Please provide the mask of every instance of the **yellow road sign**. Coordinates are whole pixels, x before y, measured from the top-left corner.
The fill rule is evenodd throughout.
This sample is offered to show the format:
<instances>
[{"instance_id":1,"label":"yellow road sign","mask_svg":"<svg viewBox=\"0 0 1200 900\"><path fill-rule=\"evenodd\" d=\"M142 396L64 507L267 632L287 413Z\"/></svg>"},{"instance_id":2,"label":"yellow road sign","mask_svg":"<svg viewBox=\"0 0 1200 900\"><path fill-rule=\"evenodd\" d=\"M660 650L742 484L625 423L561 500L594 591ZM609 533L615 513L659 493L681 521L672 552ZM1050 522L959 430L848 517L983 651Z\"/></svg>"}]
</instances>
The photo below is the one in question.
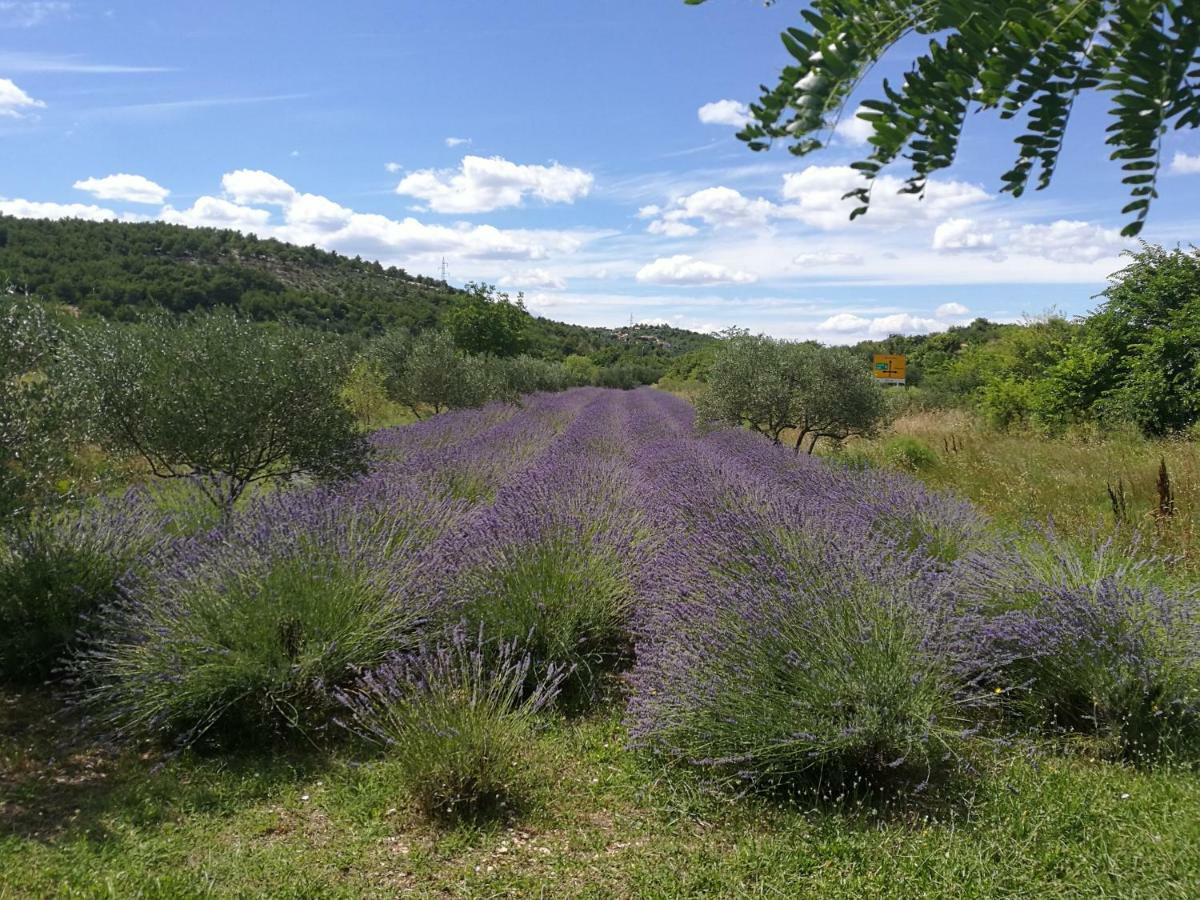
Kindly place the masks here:
<instances>
[{"instance_id":1,"label":"yellow road sign","mask_svg":"<svg viewBox=\"0 0 1200 900\"><path fill-rule=\"evenodd\" d=\"M906 357L902 355L874 354L872 374L880 383L894 384L905 384L906 376Z\"/></svg>"}]
</instances>

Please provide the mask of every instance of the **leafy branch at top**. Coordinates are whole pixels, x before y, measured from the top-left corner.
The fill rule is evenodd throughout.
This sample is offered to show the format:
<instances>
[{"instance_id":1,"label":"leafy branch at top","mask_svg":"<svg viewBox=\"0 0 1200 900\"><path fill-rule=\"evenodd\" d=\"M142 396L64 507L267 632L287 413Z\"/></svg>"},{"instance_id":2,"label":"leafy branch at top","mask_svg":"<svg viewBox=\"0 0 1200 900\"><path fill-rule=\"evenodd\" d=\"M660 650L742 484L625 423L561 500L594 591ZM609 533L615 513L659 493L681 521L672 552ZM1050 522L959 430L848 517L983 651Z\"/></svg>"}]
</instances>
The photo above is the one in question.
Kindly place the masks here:
<instances>
[{"instance_id":1,"label":"leafy branch at top","mask_svg":"<svg viewBox=\"0 0 1200 900\"><path fill-rule=\"evenodd\" d=\"M973 109L997 110L1002 120L1025 116L1014 165L1001 175L1004 191L1020 197L1032 182L1041 190L1051 182L1076 97L1088 90L1110 94L1108 138L1112 159L1120 161L1131 199L1121 213L1131 217L1122 234L1138 235L1156 196L1162 138L1169 128L1200 128L1200 5L1193 0L1019 0L1003 3L974 0L816 0L801 14L806 26L789 28L780 35L792 59L774 88L765 87L739 137L755 150L766 150L774 139L788 140L791 152L799 156L821 148L857 86L876 62L909 33L934 36L898 86L884 79L881 98L865 100L858 115L873 125L870 156L852 165L867 182L845 196L859 201L851 219L868 211L872 183L882 169L903 155L912 167L902 191L922 195L931 175L955 161L967 113ZM707 0L684 0L692 6Z\"/></svg>"}]
</instances>

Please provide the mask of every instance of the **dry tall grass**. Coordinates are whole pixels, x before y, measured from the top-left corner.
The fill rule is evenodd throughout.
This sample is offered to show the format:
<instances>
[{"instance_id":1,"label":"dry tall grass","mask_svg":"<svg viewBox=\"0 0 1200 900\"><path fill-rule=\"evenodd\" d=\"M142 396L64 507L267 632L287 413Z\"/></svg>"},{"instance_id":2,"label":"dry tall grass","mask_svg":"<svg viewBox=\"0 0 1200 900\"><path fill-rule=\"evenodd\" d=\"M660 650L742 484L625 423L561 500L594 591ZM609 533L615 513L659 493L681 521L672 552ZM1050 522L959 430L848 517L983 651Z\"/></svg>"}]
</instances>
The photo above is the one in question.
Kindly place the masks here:
<instances>
[{"instance_id":1,"label":"dry tall grass","mask_svg":"<svg viewBox=\"0 0 1200 900\"><path fill-rule=\"evenodd\" d=\"M888 432L873 440L850 441L840 452L844 457L887 466L889 445L901 438L916 439L936 455L936 463L919 468L916 474L932 486L953 490L975 501L1000 522L1015 526L1052 521L1061 534L1082 538L1114 536L1120 542L1141 540L1145 548L1180 557L1180 570L1200 573L1200 443L1181 439L1149 440L1132 433L1075 432L1062 437L994 432L963 411L915 413L898 418ZM1173 494L1174 516L1160 516L1159 471L1164 460Z\"/></svg>"}]
</instances>

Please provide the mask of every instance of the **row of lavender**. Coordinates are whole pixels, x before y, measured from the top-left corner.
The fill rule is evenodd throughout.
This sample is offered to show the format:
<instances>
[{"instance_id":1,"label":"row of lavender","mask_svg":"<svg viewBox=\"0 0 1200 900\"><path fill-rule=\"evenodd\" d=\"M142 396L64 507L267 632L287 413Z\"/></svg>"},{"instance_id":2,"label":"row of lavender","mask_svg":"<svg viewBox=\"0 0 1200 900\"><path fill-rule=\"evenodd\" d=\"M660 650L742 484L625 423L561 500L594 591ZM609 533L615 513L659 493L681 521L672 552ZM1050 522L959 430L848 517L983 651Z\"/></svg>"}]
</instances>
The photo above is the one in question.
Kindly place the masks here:
<instances>
[{"instance_id":1,"label":"row of lavender","mask_svg":"<svg viewBox=\"0 0 1200 900\"><path fill-rule=\"evenodd\" d=\"M672 398L646 394L646 401L672 409L671 415L634 415L644 440L635 459L664 546L643 587L628 720L635 742L735 781L777 783L817 777L826 783L870 773L913 777L920 786L969 764L982 734L995 739L1031 727L1048 734L1089 734L1119 756L1143 761L1194 756L1200 744L1200 593L1162 590L1150 576L1150 565L1120 560L1105 545L1078 553L1044 532L1016 537L999 534L968 503L926 490L907 476L877 471L844 471L771 445L748 432L727 430L696 439L685 427L662 429L655 422L687 423L687 408Z\"/></svg>"},{"instance_id":2,"label":"row of lavender","mask_svg":"<svg viewBox=\"0 0 1200 900\"><path fill-rule=\"evenodd\" d=\"M695 435L688 403L660 392L583 389L442 417L375 435L376 464L363 480L265 498L222 530L155 543L138 556L115 599L96 613L71 668L82 699L98 722L119 733L233 741L295 731L313 737L339 720L377 737L432 694L438 678L493 679L468 696L528 712L555 695L564 707L587 707L623 672L634 743L724 778L766 784L876 772L928 779L956 769L981 739L1025 727L1096 734L1122 754L1143 758L1195 749L1200 698L1200 600L1157 588L1143 570L1098 551L1077 557L1047 537L1004 538L964 502L926 491L906 476L836 469L735 430ZM144 548L162 528L132 500L121 515L107 514L106 535L135 520Z\"/></svg>"}]
</instances>

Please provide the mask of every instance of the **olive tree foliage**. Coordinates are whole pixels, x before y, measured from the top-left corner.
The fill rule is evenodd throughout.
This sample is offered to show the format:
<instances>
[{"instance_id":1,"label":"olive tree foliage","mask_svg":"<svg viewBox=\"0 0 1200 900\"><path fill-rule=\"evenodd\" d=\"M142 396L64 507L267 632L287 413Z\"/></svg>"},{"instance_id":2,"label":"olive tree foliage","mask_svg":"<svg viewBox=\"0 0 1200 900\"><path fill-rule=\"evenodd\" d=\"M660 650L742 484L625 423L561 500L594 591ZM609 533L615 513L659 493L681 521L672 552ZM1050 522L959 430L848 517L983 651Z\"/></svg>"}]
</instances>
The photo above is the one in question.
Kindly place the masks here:
<instances>
[{"instance_id":1,"label":"olive tree foliage","mask_svg":"<svg viewBox=\"0 0 1200 900\"><path fill-rule=\"evenodd\" d=\"M438 414L450 409L477 407L491 400L509 396L498 369L482 357L465 352L458 347L453 336L447 331L427 331L415 337L397 331L388 333L377 339L370 352L376 364L383 373L384 386L390 400L410 409L417 418L421 418L429 411Z\"/></svg>"},{"instance_id":2,"label":"olive tree foliage","mask_svg":"<svg viewBox=\"0 0 1200 900\"><path fill-rule=\"evenodd\" d=\"M498 359L491 361L492 366L496 369L504 397L511 399L538 392L555 392L564 390L575 385L572 375L563 362L554 362L525 355L505 359Z\"/></svg>"},{"instance_id":3,"label":"olive tree foliage","mask_svg":"<svg viewBox=\"0 0 1200 900\"><path fill-rule=\"evenodd\" d=\"M722 334L722 343L711 364L707 390L696 400L697 422L704 426L720 424L745 425L771 438L774 444L780 443L782 433L795 425L795 401L803 383L803 375L795 345L791 345L762 336L754 336L742 329L730 329Z\"/></svg>"},{"instance_id":4,"label":"olive tree foliage","mask_svg":"<svg viewBox=\"0 0 1200 900\"><path fill-rule=\"evenodd\" d=\"M71 454L72 397L62 384L57 360L64 335L61 327L41 304L25 298L13 299L0 297L0 522L25 514L33 507L62 494L56 482L68 468Z\"/></svg>"},{"instance_id":5,"label":"olive tree foliage","mask_svg":"<svg viewBox=\"0 0 1200 900\"><path fill-rule=\"evenodd\" d=\"M825 145L856 89L890 48L910 34L931 35L927 50L915 60L899 85L884 79L879 98L864 100L859 116L873 125L870 156L854 164L866 183L845 196L857 201L851 219L868 211L873 181L885 167L903 156L912 167L902 192L923 195L930 176L955 161L968 112L996 110L1002 119L1024 119L1012 166L1000 176L1004 191L1020 197L1032 182L1039 190L1051 183L1076 98L1087 92L1109 96L1111 158L1120 162L1131 199L1121 212L1131 217L1123 233L1128 236L1139 234L1157 189L1163 135L1169 130L1200 127L1200 5L1194 0L1016 0L1000 3L981 0L815 0L800 14L804 21L780 35L790 59L773 88L766 85L739 137L755 150L767 149L776 137L787 142L793 155L805 155ZM707 0L684 0L692 6Z\"/></svg>"},{"instance_id":6,"label":"olive tree foliage","mask_svg":"<svg viewBox=\"0 0 1200 900\"><path fill-rule=\"evenodd\" d=\"M844 349L823 347L812 343L793 343L750 334L738 328L725 332L709 369L706 391L697 399L697 421L703 427L719 424L748 426L780 444L784 431L794 430L797 454L808 440L807 453L811 453L822 436L839 442L851 436L871 434L885 418L886 404L882 389L874 383L865 365Z\"/></svg>"},{"instance_id":7,"label":"olive tree foliage","mask_svg":"<svg viewBox=\"0 0 1200 900\"><path fill-rule=\"evenodd\" d=\"M328 338L292 327L262 327L222 310L180 319L159 315L134 325L99 324L82 330L75 353L76 381L87 394L95 435L106 448L139 455L157 477L193 480L226 519L246 489L254 483L303 475L321 478L345 477L363 471L369 450L339 392L346 370L345 353Z\"/></svg>"},{"instance_id":8,"label":"olive tree foliage","mask_svg":"<svg viewBox=\"0 0 1200 900\"><path fill-rule=\"evenodd\" d=\"M808 453L812 453L818 440L825 438L839 443L850 437L863 437L873 435L885 420L888 408L884 389L873 378L862 361L843 348L813 347L807 382L798 410L796 448L798 453L805 438L809 438Z\"/></svg>"}]
</instances>

